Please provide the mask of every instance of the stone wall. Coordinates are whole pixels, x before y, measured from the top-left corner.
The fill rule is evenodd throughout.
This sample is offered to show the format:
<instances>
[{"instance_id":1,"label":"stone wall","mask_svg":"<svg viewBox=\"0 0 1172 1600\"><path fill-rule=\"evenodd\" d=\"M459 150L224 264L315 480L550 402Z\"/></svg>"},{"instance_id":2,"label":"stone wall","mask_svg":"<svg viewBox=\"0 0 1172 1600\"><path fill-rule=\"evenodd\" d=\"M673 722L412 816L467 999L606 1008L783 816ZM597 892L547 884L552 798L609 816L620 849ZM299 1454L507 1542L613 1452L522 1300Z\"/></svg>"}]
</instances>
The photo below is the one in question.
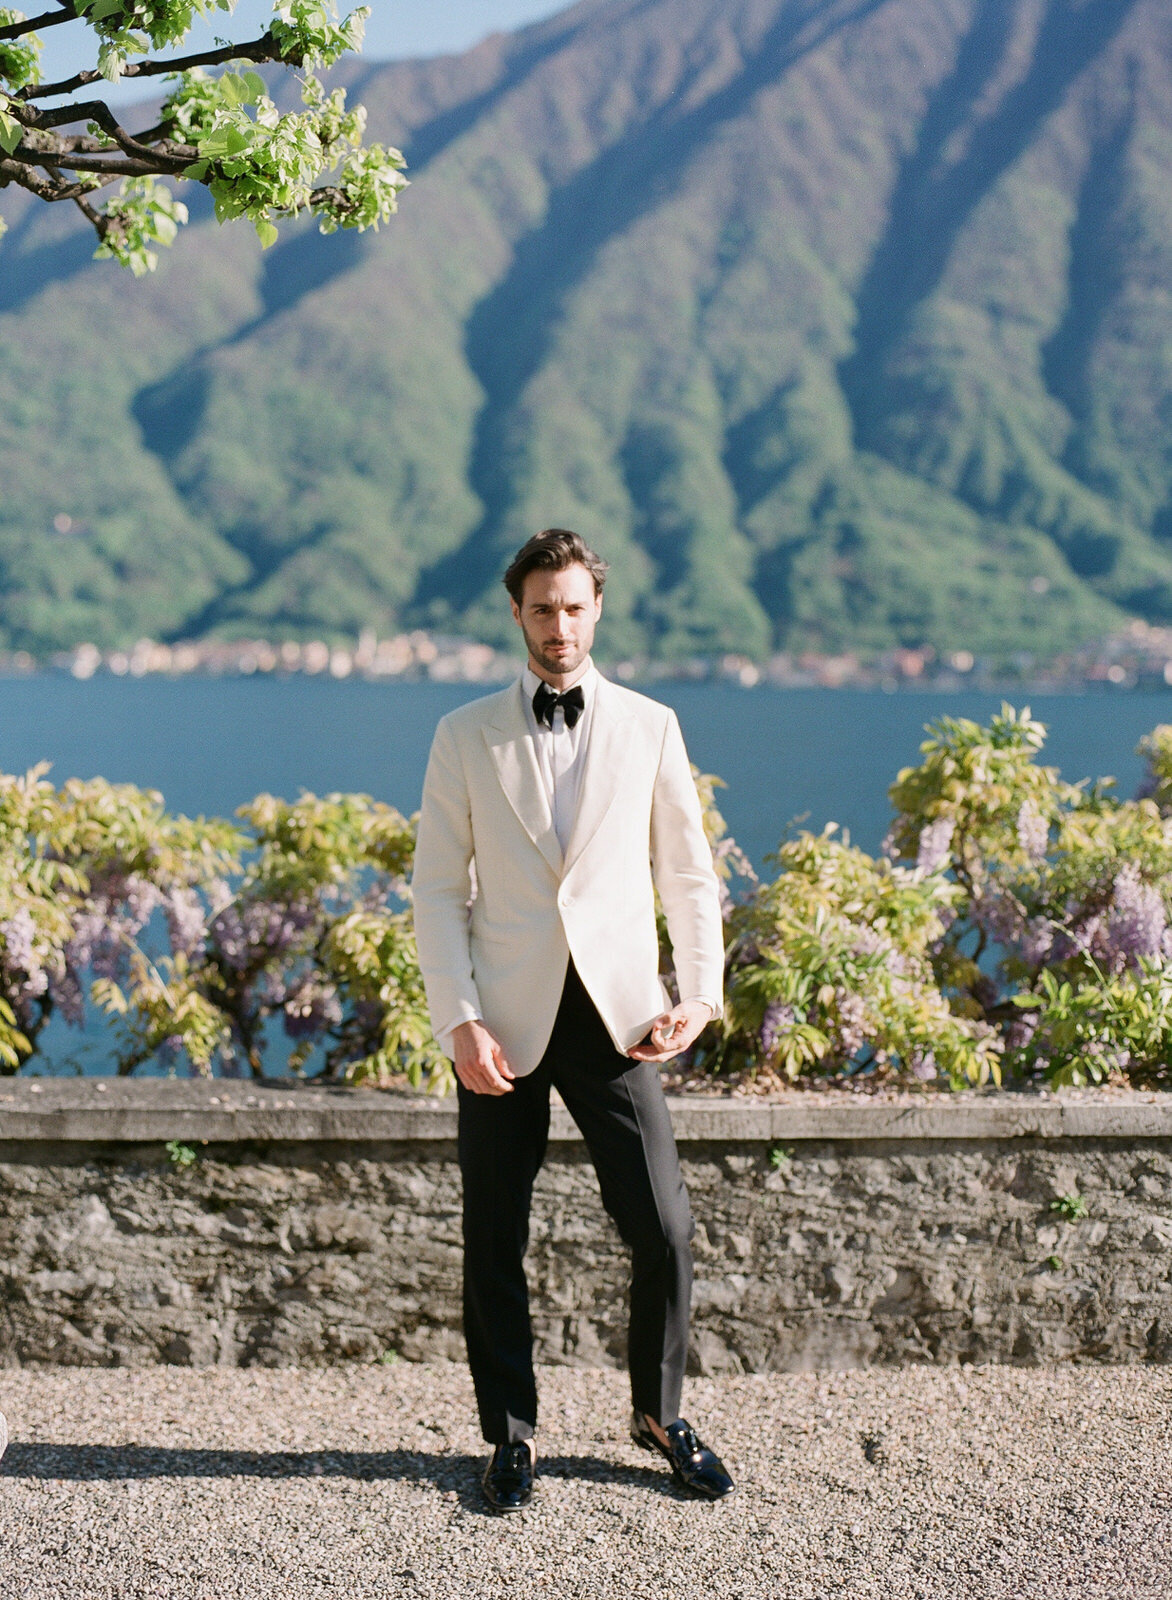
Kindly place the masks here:
<instances>
[{"instance_id":1,"label":"stone wall","mask_svg":"<svg viewBox=\"0 0 1172 1600\"><path fill-rule=\"evenodd\" d=\"M912 1361L1172 1360L1172 1097L966 1096L878 1101L805 1094L770 1102L677 1100L672 1109L697 1226L693 1360L696 1371L760 1371ZM346 1359L461 1357L459 1193L452 1104L349 1090L271 1089L224 1083L0 1081L0 1362L12 1364L308 1364ZM590 1366L622 1360L626 1257L601 1208L589 1160L561 1109L535 1198L529 1265L539 1359ZM1087 1215L1068 1219L1052 1202L1080 1195Z\"/></svg>"}]
</instances>

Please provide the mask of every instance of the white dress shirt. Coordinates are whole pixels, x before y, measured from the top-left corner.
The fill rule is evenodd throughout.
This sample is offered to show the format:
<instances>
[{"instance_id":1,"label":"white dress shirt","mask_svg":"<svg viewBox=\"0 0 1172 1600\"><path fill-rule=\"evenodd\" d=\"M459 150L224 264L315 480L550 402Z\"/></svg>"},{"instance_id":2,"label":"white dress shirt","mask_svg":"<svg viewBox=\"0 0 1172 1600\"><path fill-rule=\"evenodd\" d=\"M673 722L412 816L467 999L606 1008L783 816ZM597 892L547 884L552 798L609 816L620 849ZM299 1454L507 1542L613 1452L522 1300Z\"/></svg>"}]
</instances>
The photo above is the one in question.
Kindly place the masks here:
<instances>
[{"instance_id":1,"label":"white dress shirt","mask_svg":"<svg viewBox=\"0 0 1172 1600\"><path fill-rule=\"evenodd\" d=\"M585 704L571 729L566 725L564 709L556 706L552 715L552 724L538 720L533 707L533 698L543 680L527 665L522 680L526 719L535 739L538 764L550 805L555 832L564 855L567 849L575 814L592 718L597 671L589 657L578 673L558 693L580 685Z\"/></svg>"},{"instance_id":2,"label":"white dress shirt","mask_svg":"<svg viewBox=\"0 0 1172 1600\"><path fill-rule=\"evenodd\" d=\"M538 765L550 805L554 829L563 853L567 850L576 810L592 720L598 672L589 656L578 671L557 693L581 685L584 705L572 728L566 726L563 707L555 707L551 725L538 719L533 707L533 697L543 680L527 664L521 676L526 721L534 737ZM437 1041L452 1055L451 1033L458 1024L454 1023L437 1031ZM710 998L695 996L711 1010L714 1017L718 1008Z\"/></svg>"}]
</instances>

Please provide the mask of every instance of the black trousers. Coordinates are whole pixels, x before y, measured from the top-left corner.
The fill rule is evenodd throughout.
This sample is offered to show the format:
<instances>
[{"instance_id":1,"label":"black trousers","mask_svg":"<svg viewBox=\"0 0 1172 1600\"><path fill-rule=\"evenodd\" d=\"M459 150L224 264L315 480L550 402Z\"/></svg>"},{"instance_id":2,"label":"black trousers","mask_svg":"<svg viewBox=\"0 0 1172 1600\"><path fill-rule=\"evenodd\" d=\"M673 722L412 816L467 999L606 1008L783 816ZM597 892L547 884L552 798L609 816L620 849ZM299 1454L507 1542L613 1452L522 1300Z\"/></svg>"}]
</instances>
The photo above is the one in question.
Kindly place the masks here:
<instances>
[{"instance_id":1,"label":"black trousers","mask_svg":"<svg viewBox=\"0 0 1172 1600\"><path fill-rule=\"evenodd\" d=\"M531 1190L547 1146L550 1086L555 1085L583 1135L597 1174L603 1203L632 1255L628 1352L633 1407L665 1424L678 1419L687 1348L692 1275L692 1219L656 1064L631 1060L616 1050L571 961L549 1045L537 1069L501 1096L475 1094L459 1085L459 1157L463 1181L464 1271L464 1323L469 1361L484 1439L493 1445L530 1438L536 1425L537 1403L524 1255L528 1239Z\"/></svg>"}]
</instances>

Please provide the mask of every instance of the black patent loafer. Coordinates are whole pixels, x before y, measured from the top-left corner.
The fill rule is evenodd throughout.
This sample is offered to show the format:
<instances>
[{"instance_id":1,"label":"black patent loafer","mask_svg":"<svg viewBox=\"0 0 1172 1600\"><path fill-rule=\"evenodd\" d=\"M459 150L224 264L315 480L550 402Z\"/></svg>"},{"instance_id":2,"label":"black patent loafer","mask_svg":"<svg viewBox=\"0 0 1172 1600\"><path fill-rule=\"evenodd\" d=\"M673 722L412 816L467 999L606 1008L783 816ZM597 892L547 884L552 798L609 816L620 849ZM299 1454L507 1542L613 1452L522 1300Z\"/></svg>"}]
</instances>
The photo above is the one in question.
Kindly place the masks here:
<instances>
[{"instance_id":1,"label":"black patent loafer","mask_svg":"<svg viewBox=\"0 0 1172 1600\"><path fill-rule=\"evenodd\" d=\"M531 1501L535 1475L534 1456L527 1442L503 1444L496 1446L483 1478L483 1490L489 1504L496 1512L512 1512L525 1508Z\"/></svg>"},{"instance_id":2,"label":"black patent loafer","mask_svg":"<svg viewBox=\"0 0 1172 1600\"><path fill-rule=\"evenodd\" d=\"M634 1412L632 1419L631 1435L635 1443L644 1448L656 1451L670 1463L674 1479L684 1487L711 1500L723 1498L734 1490L733 1481L717 1455L702 1443L692 1427L682 1418L664 1427L669 1442L666 1448L652 1431L643 1417Z\"/></svg>"}]
</instances>

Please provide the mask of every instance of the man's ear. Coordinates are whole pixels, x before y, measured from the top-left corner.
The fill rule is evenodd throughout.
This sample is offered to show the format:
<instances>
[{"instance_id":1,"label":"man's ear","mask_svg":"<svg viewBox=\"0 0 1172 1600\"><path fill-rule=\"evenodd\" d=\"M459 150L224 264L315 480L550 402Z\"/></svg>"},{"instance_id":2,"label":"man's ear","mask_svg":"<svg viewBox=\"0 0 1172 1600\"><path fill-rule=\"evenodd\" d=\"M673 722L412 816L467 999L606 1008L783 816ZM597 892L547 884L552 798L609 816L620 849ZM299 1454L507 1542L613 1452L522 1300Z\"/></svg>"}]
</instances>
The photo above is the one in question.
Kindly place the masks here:
<instances>
[{"instance_id":1,"label":"man's ear","mask_svg":"<svg viewBox=\"0 0 1172 1600\"><path fill-rule=\"evenodd\" d=\"M510 596L510 605L514 621L519 627L521 624L521 616L520 609L515 599Z\"/></svg>"}]
</instances>

